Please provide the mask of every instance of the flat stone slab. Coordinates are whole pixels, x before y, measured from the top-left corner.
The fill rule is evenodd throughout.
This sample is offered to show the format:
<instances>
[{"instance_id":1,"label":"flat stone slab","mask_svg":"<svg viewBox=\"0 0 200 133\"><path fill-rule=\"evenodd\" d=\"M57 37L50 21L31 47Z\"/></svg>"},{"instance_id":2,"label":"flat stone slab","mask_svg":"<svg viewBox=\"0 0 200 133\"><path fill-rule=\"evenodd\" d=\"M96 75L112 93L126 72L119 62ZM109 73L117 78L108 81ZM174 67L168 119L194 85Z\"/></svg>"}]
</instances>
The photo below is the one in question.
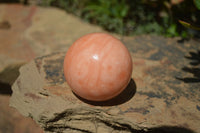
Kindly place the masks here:
<instances>
[{"instance_id":1,"label":"flat stone slab","mask_svg":"<svg viewBox=\"0 0 200 133\"><path fill-rule=\"evenodd\" d=\"M82 99L73 93L65 81L63 73L63 63L65 52L59 52L50 54L45 56L39 57L20 68L20 75L12 86L13 93L10 101L10 105L18 110L22 115L32 117L46 132L97 132L101 133L120 132L139 132L143 133L164 132L183 132L187 133L200 132L200 99L199 54L199 43L193 40L189 41L183 41L176 39L170 39L154 36L137 36L135 37L126 37L122 40L131 53L133 62L133 68L132 79L126 89L117 97L105 102L93 102Z\"/></svg>"}]
</instances>

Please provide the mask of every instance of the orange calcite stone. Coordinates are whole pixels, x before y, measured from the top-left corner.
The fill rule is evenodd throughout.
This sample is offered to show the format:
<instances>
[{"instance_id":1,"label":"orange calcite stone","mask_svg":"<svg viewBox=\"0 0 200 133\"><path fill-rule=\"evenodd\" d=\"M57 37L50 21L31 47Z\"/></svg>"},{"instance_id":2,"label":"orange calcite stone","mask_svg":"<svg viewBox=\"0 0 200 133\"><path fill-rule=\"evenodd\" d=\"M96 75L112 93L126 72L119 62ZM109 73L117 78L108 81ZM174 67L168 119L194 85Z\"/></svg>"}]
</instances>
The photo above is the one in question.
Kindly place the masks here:
<instances>
[{"instance_id":1,"label":"orange calcite stone","mask_svg":"<svg viewBox=\"0 0 200 133\"><path fill-rule=\"evenodd\" d=\"M125 89L129 82L131 77L132 69L132 60L127 48L122 44L122 42L110 35L103 33L94 33L83 36L76 41L73 44L68 50L64 60L64 74L67 82L71 88L74 93L83 98L88 100L95 101L103 101L111 99L119 94Z\"/></svg>"}]
</instances>

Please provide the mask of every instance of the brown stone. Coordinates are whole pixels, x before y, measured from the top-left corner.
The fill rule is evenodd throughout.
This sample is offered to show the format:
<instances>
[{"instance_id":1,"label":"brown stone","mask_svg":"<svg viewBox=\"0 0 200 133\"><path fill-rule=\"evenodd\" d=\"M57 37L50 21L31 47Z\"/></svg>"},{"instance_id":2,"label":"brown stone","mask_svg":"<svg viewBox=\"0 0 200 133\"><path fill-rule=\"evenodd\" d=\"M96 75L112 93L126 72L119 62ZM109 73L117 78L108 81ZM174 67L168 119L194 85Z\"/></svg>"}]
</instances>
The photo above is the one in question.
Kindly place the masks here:
<instances>
[{"instance_id":1,"label":"brown stone","mask_svg":"<svg viewBox=\"0 0 200 133\"><path fill-rule=\"evenodd\" d=\"M0 4L0 119L0 133L32 133L41 131L41 129L34 124L30 118L25 118L21 115L15 110L8 106L8 102L11 94L12 93L11 88L12 83L15 81L19 74L18 70L20 66L33 59L36 57L51 53L52 52L63 50L65 51L71 44L74 40L85 34L93 32L103 32L103 30L97 26L94 26L84 22L80 19L65 12L65 11L55 8L46 8L35 6L27 6L16 4ZM27 93L27 96L34 96L33 94Z\"/></svg>"},{"instance_id":2,"label":"brown stone","mask_svg":"<svg viewBox=\"0 0 200 133\"><path fill-rule=\"evenodd\" d=\"M54 52L63 50L66 51L69 46L78 38L88 33L97 32L104 32L100 27L91 25L72 15L68 14L64 11L56 8L44 8L36 6L27 6L16 4L0 4L0 39L1 44L0 45L0 73L4 69L10 65L15 64L20 64L31 60L36 57L37 57Z\"/></svg>"},{"instance_id":3,"label":"brown stone","mask_svg":"<svg viewBox=\"0 0 200 133\"><path fill-rule=\"evenodd\" d=\"M24 117L15 109L8 106L9 104L9 102L10 96L6 95L0 95L0 105L1 109L0 114L0 133L43 133L42 129L37 125L35 123L31 118L26 118Z\"/></svg>"},{"instance_id":4,"label":"brown stone","mask_svg":"<svg viewBox=\"0 0 200 133\"><path fill-rule=\"evenodd\" d=\"M20 75L12 87L13 93L10 101L10 105L18 110L22 115L31 117L47 132L131 132L151 133L158 132L183 132L187 133L200 132L200 88L199 63L200 65L199 55L200 55L198 42L192 40L188 41L180 42L178 38L170 39L154 36L137 36L135 37L126 37L122 40L131 53L133 62L133 70L132 79L126 89L118 96L108 101L100 102L94 102L85 100L75 95L71 90L65 81L63 73L63 60L66 52L59 52L39 57L20 68Z\"/></svg>"}]
</instances>

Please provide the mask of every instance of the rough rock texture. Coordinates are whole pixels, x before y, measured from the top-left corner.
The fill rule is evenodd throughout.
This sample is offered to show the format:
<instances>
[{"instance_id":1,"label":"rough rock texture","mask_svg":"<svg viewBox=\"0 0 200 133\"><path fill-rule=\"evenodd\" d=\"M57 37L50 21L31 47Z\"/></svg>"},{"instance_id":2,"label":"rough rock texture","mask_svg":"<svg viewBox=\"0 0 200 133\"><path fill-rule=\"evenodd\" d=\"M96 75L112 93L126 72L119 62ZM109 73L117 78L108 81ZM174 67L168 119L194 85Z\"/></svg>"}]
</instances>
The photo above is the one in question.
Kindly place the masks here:
<instances>
[{"instance_id":1,"label":"rough rock texture","mask_svg":"<svg viewBox=\"0 0 200 133\"><path fill-rule=\"evenodd\" d=\"M92 32L104 32L101 28L89 24L84 22L77 18L59 9L53 8L45 8L34 6L25 6L17 4L0 4L0 119L0 133L32 133L41 131L38 126L35 125L31 119L28 119L22 116L15 110L9 107L8 106L10 95L12 92L10 87L19 75L18 71L20 66L36 57L56 51L67 50L68 46L76 39L85 34Z\"/></svg>"},{"instance_id":2,"label":"rough rock texture","mask_svg":"<svg viewBox=\"0 0 200 133\"><path fill-rule=\"evenodd\" d=\"M199 72L200 58L200 47L197 41L187 41L175 39L167 39L162 37L150 36L140 36L124 38L123 41L130 51L133 59L133 70L132 79L126 89L117 97L108 101L102 102L93 102L85 100L73 94L66 82L63 75L63 61L65 54L64 52L58 52L37 58L29 63L20 68L20 75L12 87L13 93L10 101L10 105L18 110L22 115L32 117L46 132L78 132L93 133L97 132L101 133L120 132L136 132L143 133L168 132L185 133L200 132L200 77Z\"/></svg>"}]
</instances>

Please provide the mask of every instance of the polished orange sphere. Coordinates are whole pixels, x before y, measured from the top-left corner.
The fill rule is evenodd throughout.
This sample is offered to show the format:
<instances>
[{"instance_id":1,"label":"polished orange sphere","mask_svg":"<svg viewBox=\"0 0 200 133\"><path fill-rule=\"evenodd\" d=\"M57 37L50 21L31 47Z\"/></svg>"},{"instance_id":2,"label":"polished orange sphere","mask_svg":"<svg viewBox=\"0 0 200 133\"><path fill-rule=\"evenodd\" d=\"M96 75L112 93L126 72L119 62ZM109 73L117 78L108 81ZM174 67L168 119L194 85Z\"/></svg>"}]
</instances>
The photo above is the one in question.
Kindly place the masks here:
<instances>
[{"instance_id":1,"label":"polished orange sphere","mask_svg":"<svg viewBox=\"0 0 200 133\"><path fill-rule=\"evenodd\" d=\"M64 72L65 78L68 84L71 88L74 93L79 96L85 99L93 101L103 101L108 100L116 96L122 92L126 87L131 79L132 67L132 60L130 54L127 49L121 41L112 36L108 34L102 33L92 33L84 36L80 38L76 41L73 44L68 50L64 60Z\"/></svg>"}]
</instances>

